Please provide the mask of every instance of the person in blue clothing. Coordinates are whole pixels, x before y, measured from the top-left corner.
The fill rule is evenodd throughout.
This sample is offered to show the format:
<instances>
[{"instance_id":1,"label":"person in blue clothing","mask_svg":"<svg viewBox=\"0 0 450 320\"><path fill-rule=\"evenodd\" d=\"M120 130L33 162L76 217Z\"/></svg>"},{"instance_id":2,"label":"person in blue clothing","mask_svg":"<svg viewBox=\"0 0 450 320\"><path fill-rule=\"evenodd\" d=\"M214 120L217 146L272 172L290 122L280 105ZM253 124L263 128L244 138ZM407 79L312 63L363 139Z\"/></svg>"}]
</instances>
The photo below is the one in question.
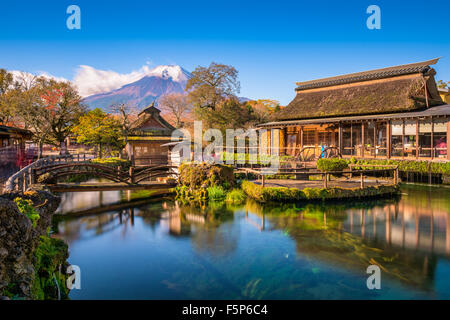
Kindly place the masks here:
<instances>
[{"instance_id":1,"label":"person in blue clothing","mask_svg":"<svg viewBox=\"0 0 450 320\"><path fill-rule=\"evenodd\" d=\"M326 150L327 146L328 145L325 144L321 145L321 153L319 158L322 158L322 155L325 159L326 158L326 154L323 154L324 150Z\"/></svg>"}]
</instances>

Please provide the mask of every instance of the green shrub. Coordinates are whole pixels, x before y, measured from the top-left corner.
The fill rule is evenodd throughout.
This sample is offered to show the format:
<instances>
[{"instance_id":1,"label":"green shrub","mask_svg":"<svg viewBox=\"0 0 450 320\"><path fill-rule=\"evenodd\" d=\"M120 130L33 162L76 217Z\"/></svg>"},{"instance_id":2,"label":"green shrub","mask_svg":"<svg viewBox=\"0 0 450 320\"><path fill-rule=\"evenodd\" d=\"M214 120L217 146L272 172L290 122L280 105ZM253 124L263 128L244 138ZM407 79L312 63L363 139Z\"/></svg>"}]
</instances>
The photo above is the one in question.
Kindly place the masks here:
<instances>
[{"instance_id":1,"label":"green shrub","mask_svg":"<svg viewBox=\"0 0 450 320\"><path fill-rule=\"evenodd\" d=\"M317 161L317 166L318 170L325 172L340 171L344 170L344 169L348 168L348 163L345 159L333 158L322 158Z\"/></svg>"},{"instance_id":2,"label":"green shrub","mask_svg":"<svg viewBox=\"0 0 450 320\"><path fill-rule=\"evenodd\" d=\"M131 165L130 161L126 159L122 159L118 157L111 157L109 158L96 158L91 160L92 163L97 164L109 166L116 168L120 166L125 170L128 170Z\"/></svg>"},{"instance_id":3,"label":"green shrub","mask_svg":"<svg viewBox=\"0 0 450 320\"><path fill-rule=\"evenodd\" d=\"M225 190L220 186L212 186L207 188L208 193L208 197L210 200L217 201L221 201L225 199L227 195Z\"/></svg>"},{"instance_id":4,"label":"green shrub","mask_svg":"<svg viewBox=\"0 0 450 320\"><path fill-rule=\"evenodd\" d=\"M195 189L214 186L220 186L225 189L229 189L235 186L236 182L235 180L233 167L219 164L195 163L183 163L179 168L180 173L179 178L180 185Z\"/></svg>"},{"instance_id":5,"label":"green shrub","mask_svg":"<svg viewBox=\"0 0 450 320\"><path fill-rule=\"evenodd\" d=\"M228 193L226 197L226 201L235 204L241 204L245 202L246 196L245 192L243 190L239 189L233 189Z\"/></svg>"},{"instance_id":6,"label":"green shrub","mask_svg":"<svg viewBox=\"0 0 450 320\"><path fill-rule=\"evenodd\" d=\"M26 216L30 219L34 228L36 228L37 224L37 220L38 221L40 217L38 213L34 207L33 208L33 203L32 201L28 199L24 199L20 197L18 197L14 199L14 200L20 212Z\"/></svg>"}]
</instances>

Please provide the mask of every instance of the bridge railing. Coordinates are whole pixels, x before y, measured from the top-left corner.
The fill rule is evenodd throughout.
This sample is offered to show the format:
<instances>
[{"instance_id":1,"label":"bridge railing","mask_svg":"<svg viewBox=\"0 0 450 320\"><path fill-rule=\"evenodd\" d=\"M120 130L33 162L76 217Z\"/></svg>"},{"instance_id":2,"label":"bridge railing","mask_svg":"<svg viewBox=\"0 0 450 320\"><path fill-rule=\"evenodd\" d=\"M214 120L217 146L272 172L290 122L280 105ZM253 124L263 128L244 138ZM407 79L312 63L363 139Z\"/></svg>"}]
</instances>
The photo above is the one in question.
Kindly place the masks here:
<instances>
[{"instance_id":1,"label":"bridge railing","mask_svg":"<svg viewBox=\"0 0 450 320\"><path fill-rule=\"evenodd\" d=\"M83 154L69 154L67 155L63 155L51 156L39 159L36 161L28 165L8 178L5 184L4 191L9 192L16 190L25 192L29 186L33 183L33 169L58 163L77 162L87 161L89 159L89 155Z\"/></svg>"}]
</instances>

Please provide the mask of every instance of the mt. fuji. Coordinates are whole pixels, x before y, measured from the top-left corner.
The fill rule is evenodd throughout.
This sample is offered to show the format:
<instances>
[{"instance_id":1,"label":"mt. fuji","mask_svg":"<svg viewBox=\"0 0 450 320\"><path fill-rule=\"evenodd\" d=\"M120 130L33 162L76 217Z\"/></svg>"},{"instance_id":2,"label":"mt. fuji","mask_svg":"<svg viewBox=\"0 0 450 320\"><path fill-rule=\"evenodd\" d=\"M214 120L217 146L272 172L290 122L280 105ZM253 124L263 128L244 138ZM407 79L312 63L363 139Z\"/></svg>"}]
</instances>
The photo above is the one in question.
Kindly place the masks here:
<instances>
[{"instance_id":1,"label":"mt. fuji","mask_svg":"<svg viewBox=\"0 0 450 320\"><path fill-rule=\"evenodd\" d=\"M145 76L138 80L111 91L92 95L85 98L83 102L88 105L91 109L100 108L107 112L111 105L125 103L139 108L143 108L159 98L161 95L172 93L183 93L187 82L191 74L178 65L160 65L147 72Z\"/></svg>"}]
</instances>

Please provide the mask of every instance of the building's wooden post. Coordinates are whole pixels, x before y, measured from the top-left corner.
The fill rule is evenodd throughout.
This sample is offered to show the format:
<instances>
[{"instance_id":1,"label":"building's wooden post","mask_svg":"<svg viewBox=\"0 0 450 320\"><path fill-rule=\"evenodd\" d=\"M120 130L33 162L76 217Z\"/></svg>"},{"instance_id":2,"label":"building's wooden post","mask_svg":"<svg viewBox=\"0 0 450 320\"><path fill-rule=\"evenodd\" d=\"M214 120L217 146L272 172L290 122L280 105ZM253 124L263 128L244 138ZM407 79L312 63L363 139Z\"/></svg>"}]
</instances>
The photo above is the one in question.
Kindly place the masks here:
<instances>
[{"instance_id":1,"label":"building's wooden post","mask_svg":"<svg viewBox=\"0 0 450 320\"><path fill-rule=\"evenodd\" d=\"M419 155L419 119L416 119L416 148L415 147L416 153L416 159L418 159Z\"/></svg>"},{"instance_id":2,"label":"building's wooden post","mask_svg":"<svg viewBox=\"0 0 450 320\"><path fill-rule=\"evenodd\" d=\"M395 167L397 168L393 171L394 179L394 184L398 184L398 167Z\"/></svg>"},{"instance_id":3,"label":"building's wooden post","mask_svg":"<svg viewBox=\"0 0 450 320\"><path fill-rule=\"evenodd\" d=\"M405 151L404 147L405 137L405 119L403 119L402 122L402 159L404 159Z\"/></svg>"},{"instance_id":4,"label":"building's wooden post","mask_svg":"<svg viewBox=\"0 0 450 320\"><path fill-rule=\"evenodd\" d=\"M365 133L366 127L365 122L361 122L361 151L361 155L364 159L365 157Z\"/></svg>"},{"instance_id":5,"label":"building's wooden post","mask_svg":"<svg viewBox=\"0 0 450 320\"><path fill-rule=\"evenodd\" d=\"M430 119L431 123L431 145L430 143L431 149L431 159L434 159L434 153L435 155L434 148L434 125L433 118L431 115Z\"/></svg>"},{"instance_id":6,"label":"building's wooden post","mask_svg":"<svg viewBox=\"0 0 450 320\"><path fill-rule=\"evenodd\" d=\"M446 143L447 147L447 159L450 160L450 118L448 118L447 125L447 145ZM450 220L450 216L448 219Z\"/></svg>"},{"instance_id":7,"label":"building's wooden post","mask_svg":"<svg viewBox=\"0 0 450 320\"><path fill-rule=\"evenodd\" d=\"M287 142L288 144L287 137L287 127L285 127L281 130L282 132L282 145L280 142L280 146L281 144L283 148L280 154L285 155L287 155Z\"/></svg>"},{"instance_id":8,"label":"building's wooden post","mask_svg":"<svg viewBox=\"0 0 450 320\"><path fill-rule=\"evenodd\" d=\"M302 125L300 128L300 140L301 148L305 147L304 146L304 128Z\"/></svg>"},{"instance_id":9,"label":"building's wooden post","mask_svg":"<svg viewBox=\"0 0 450 320\"><path fill-rule=\"evenodd\" d=\"M351 153L352 157L354 154L353 139L353 126L351 122L350 127L350 137Z\"/></svg>"},{"instance_id":10,"label":"building's wooden post","mask_svg":"<svg viewBox=\"0 0 450 320\"><path fill-rule=\"evenodd\" d=\"M134 145L130 143L130 151L129 160L131 161L131 165L134 166L135 164L134 149Z\"/></svg>"},{"instance_id":11,"label":"building's wooden post","mask_svg":"<svg viewBox=\"0 0 450 320\"><path fill-rule=\"evenodd\" d=\"M386 155L389 160L391 157L391 122L389 119L386 124Z\"/></svg>"},{"instance_id":12,"label":"building's wooden post","mask_svg":"<svg viewBox=\"0 0 450 320\"><path fill-rule=\"evenodd\" d=\"M129 175L131 184L132 183L134 183L134 168L132 165L129 169Z\"/></svg>"},{"instance_id":13,"label":"building's wooden post","mask_svg":"<svg viewBox=\"0 0 450 320\"><path fill-rule=\"evenodd\" d=\"M339 122L338 137L338 146L339 152L342 156L343 150L343 131L342 124L343 123Z\"/></svg>"},{"instance_id":14,"label":"building's wooden post","mask_svg":"<svg viewBox=\"0 0 450 320\"><path fill-rule=\"evenodd\" d=\"M374 121L374 129L373 146L374 154L374 158L376 158L377 152L377 123L378 122Z\"/></svg>"}]
</instances>

